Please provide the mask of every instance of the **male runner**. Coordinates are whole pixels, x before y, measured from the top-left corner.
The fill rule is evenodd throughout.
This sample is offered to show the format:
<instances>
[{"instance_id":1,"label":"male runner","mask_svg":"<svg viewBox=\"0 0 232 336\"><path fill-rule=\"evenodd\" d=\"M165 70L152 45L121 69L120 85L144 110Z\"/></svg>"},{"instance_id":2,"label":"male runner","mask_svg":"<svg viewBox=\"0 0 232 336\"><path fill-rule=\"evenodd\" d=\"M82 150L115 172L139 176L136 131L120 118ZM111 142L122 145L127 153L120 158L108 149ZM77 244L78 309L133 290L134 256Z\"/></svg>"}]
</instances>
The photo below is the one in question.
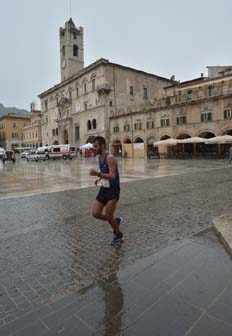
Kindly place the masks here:
<instances>
[{"instance_id":1,"label":"male runner","mask_svg":"<svg viewBox=\"0 0 232 336\"><path fill-rule=\"evenodd\" d=\"M97 136L94 142L94 147L96 152L99 156L99 164L100 172L98 172L93 169L90 170L90 176L96 176L100 179L95 181L95 186L100 182L101 187L95 201L92 212L93 216L98 219L105 221L108 221L112 228L114 233L114 237L111 243L114 246L122 243L123 239L123 235L119 227L122 222L122 218L118 217L114 218L114 214L119 197L120 193L120 182L118 169L116 160L115 160L114 156L106 151L106 142L104 138L105 137ZM105 214L102 213L105 206Z\"/></svg>"}]
</instances>

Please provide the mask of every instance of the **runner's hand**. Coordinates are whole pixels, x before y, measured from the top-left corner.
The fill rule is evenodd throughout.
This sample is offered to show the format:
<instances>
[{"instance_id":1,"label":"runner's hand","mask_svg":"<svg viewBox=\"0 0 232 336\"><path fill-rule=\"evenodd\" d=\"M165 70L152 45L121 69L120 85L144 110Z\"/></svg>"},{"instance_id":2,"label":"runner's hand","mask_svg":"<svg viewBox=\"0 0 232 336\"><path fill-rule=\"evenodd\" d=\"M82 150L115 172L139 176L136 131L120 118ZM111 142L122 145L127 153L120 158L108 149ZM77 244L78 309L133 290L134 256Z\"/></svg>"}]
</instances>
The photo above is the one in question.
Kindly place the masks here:
<instances>
[{"instance_id":1,"label":"runner's hand","mask_svg":"<svg viewBox=\"0 0 232 336\"><path fill-rule=\"evenodd\" d=\"M98 179L96 180L95 181L95 186L97 186L99 181L101 180Z\"/></svg>"},{"instance_id":2,"label":"runner's hand","mask_svg":"<svg viewBox=\"0 0 232 336\"><path fill-rule=\"evenodd\" d=\"M98 176L98 172L96 170L92 169L89 171L89 174L92 176Z\"/></svg>"}]
</instances>

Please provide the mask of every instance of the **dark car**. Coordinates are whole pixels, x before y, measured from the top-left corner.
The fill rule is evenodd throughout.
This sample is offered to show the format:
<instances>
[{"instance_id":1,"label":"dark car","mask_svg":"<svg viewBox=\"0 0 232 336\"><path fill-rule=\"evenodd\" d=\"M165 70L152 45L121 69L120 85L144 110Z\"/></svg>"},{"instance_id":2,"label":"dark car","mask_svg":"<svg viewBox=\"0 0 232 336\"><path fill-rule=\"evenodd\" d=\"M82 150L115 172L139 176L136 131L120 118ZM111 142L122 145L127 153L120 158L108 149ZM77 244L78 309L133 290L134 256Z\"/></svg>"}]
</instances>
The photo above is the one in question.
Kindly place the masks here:
<instances>
[{"instance_id":1,"label":"dark car","mask_svg":"<svg viewBox=\"0 0 232 336\"><path fill-rule=\"evenodd\" d=\"M13 161L11 162L15 163L16 158L15 160L15 155L14 151L8 150L4 152L6 153L5 154L4 161Z\"/></svg>"}]
</instances>

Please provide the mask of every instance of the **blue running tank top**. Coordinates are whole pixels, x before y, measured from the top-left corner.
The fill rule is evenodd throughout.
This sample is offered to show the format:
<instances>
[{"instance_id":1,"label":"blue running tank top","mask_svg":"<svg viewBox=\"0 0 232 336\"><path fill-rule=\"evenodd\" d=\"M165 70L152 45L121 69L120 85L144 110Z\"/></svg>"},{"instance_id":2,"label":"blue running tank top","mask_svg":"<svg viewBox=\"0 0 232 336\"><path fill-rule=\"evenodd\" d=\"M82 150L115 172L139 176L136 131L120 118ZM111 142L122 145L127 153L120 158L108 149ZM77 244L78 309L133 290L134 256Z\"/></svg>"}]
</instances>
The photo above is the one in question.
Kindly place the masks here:
<instances>
[{"instance_id":1,"label":"blue running tank top","mask_svg":"<svg viewBox=\"0 0 232 336\"><path fill-rule=\"evenodd\" d=\"M108 174L109 172L109 167L107 162L107 158L109 154L108 151L105 156L103 161L102 162L99 154L99 164L100 172L104 174ZM109 180L110 188L120 188L120 181L118 167L116 164L116 176L114 180Z\"/></svg>"}]
</instances>

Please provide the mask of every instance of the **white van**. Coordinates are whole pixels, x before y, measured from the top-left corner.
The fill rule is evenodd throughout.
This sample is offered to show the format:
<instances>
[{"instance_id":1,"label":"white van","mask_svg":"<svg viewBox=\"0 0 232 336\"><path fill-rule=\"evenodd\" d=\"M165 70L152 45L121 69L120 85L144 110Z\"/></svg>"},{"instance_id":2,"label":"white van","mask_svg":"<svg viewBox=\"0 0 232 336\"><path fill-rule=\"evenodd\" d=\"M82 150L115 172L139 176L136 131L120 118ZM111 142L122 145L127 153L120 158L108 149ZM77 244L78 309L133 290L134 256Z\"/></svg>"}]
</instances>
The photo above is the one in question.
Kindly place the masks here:
<instances>
[{"instance_id":1,"label":"white van","mask_svg":"<svg viewBox=\"0 0 232 336\"><path fill-rule=\"evenodd\" d=\"M54 145L50 146L47 153L46 154L47 159L51 159L56 160L54 159L62 158L65 160L69 159L72 160L72 158L76 156L76 147L68 144L65 145Z\"/></svg>"},{"instance_id":2,"label":"white van","mask_svg":"<svg viewBox=\"0 0 232 336\"><path fill-rule=\"evenodd\" d=\"M38 147L36 152L37 158L37 160L42 160L44 161L48 159L47 155L51 147L52 146L44 146L42 147Z\"/></svg>"}]
</instances>

